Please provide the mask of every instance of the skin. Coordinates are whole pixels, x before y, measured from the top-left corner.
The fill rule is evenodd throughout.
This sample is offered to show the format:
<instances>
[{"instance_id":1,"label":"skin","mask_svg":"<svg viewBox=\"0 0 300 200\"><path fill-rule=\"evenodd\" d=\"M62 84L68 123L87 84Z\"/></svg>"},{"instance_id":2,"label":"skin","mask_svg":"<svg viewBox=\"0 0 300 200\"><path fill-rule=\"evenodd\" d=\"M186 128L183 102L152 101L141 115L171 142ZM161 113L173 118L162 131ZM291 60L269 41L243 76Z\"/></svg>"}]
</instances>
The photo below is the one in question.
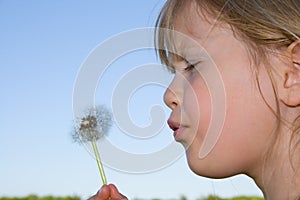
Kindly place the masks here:
<instances>
[{"instance_id":1,"label":"skin","mask_svg":"<svg viewBox=\"0 0 300 200\"><path fill-rule=\"evenodd\" d=\"M251 177L263 191L266 199L278 200L285 199L300 199L298 188L300 188L299 173L292 168L291 160L293 160L296 168L300 165L299 157L290 159L290 151L291 127L284 124L277 130L278 121L266 102L276 111L274 93L267 69L263 63L258 66L254 66L250 56L248 46L239 39L226 24L216 23L211 19L203 17L194 3L186 5L176 19L175 29L191 38L195 42L191 42L176 36L174 42L180 56L171 54L170 59L174 73L174 78L165 93L164 100L166 104L172 111L168 123L174 131L175 140L185 145L188 164L192 171L201 176L213 178L224 178L240 174L245 174ZM291 122L300 114L300 70L293 66L300 63L300 48L299 42L295 42L286 49L280 49L280 54L270 54L268 60L271 65L278 93L279 105L283 119L287 122ZM223 128L217 141L207 156L199 158L199 150L203 144L206 134L216 134L207 132L212 118L217 117L212 114L210 88L207 84L206 80L214 77L206 77L212 66L216 66L221 76L226 94L225 98L226 114ZM118 192L114 185L104 186L94 197L95 200L113 199L117 200L126 198ZM260 91L256 83L254 71L259 71L257 78L260 84ZM189 63L198 63L189 68Z\"/></svg>"},{"instance_id":2,"label":"skin","mask_svg":"<svg viewBox=\"0 0 300 200\"><path fill-rule=\"evenodd\" d=\"M103 185L101 188L95 195L88 199L89 200L127 200L127 199L124 195L120 194L117 188L114 184L111 184L107 185Z\"/></svg>"},{"instance_id":3,"label":"skin","mask_svg":"<svg viewBox=\"0 0 300 200\"><path fill-rule=\"evenodd\" d=\"M266 70L269 66L262 64L255 66L251 65L251 58L248 53L248 46L239 39L226 24L217 23L213 25L213 19L204 18L193 4L189 4L176 20L175 29L180 32L185 34L194 40L207 51L199 52L199 60L206 56L201 54L209 54L219 71L223 80L226 97L226 117L221 134L215 146L205 158L199 158L199 150L203 144L204 138L207 132L210 119L216 117L210 115L211 109L209 89L205 83L202 73L212 64L205 59L191 70L186 71L187 63L196 62L188 60L195 55L194 48L189 51L188 42L175 41L179 54L186 57L172 59L172 65L175 72L175 76L164 97L166 103L172 111L169 122L172 128L179 128L180 137L176 135L175 139L188 147L186 152L189 166L196 174L207 177L216 178L224 178L240 174L246 174L254 179L265 195L265 199L293 199L300 198L298 193L299 183L299 174L295 174L290 162L289 145L291 131L289 127L281 124L280 129L275 131L275 127L279 124L275 116L262 97L261 93L272 109L276 110L274 93L269 76ZM296 42L288 48L280 50L279 54L270 54L268 60L272 67L279 97L282 116L286 121L291 122L299 115L299 96L300 88L298 83L300 79L299 70L294 67L300 52L296 53L300 43ZM261 94L255 82L254 70L258 70L258 79L260 84ZM200 119L194 120L199 116L200 112ZM198 106L191 105L198 105L199 109L194 109ZM297 90L298 94L294 95ZM289 85L286 83L294 83ZM266 156L270 156L269 160Z\"/></svg>"},{"instance_id":4,"label":"skin","mask_svg":"<svg viewBox=\"0 0 300 200\"><path fill-rule=\"evenodd\" d=\"M275 126L276 119L262 98L254 82L251 64L246 45L234 37L231 29L221 24L216 24L213 28L212 24L196 13L187 12L187 10L195 10L188 7L181 13L195 20L189 20L184 16L178 17L175 26L177 31L183 33L196 41L198 45L202 47L206 50L199 53L198 57L194 58L196 62L204 57L210 56L212 60L206 60L202 61L191 70L186 70L187 62L191 62L188 57L195 54L194 49L185 46L188 42L175 41L178 50L183 55L187 55L182 59L178 58L173 59L172 64L175 72L175 76L166 93L164 98L167 105L171 108L172 112L169 120L169 124L180 124L179 129L182 129L180 136L175 138L187 147L187 157L190 168L197 174L208 177L217 178L222 178L242 173L253 175L259 173L262 167L263 155L268 150L269 142ZM211 97L205 79L202 75L205 70L210 71L209 67L212 61L217 67L221 75L223 81L226 94L226 117L223 129L218 141L210 153L205 158L199 159L199 150L204 140L210 121L212 112ZM272 97L273 93L271 85L268 81L266 81L261 85L265 97ZM266 72L261 70L259 79L268 80L268 76ZM200 109L196 109L193 105L197 105ZM268 98L268 102L274 103ZM201 23L201 27L196 25Z\"/></svg>"}]
</instances>

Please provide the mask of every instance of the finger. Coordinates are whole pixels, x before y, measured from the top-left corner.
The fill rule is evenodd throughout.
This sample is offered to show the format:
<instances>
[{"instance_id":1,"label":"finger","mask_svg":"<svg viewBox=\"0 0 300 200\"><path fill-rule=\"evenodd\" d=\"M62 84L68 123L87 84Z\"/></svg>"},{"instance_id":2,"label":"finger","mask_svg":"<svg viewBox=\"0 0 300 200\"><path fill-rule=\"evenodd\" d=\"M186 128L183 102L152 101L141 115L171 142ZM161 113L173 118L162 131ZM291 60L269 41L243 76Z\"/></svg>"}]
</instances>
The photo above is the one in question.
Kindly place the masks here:
<instances>
[{"instance_id":1,"label":"finger","mask_svg":"<svg viewBox=\"0 0 300 200\"><path fill-rule=\"evenodd\" d=\"M95 196L94 200L106 200L110 198L110 189L108 185L103 185L100 190L99 190Z\"/></svg>"},{"instance_id":2,"label":"finger","mask_svg":"<svg viewBox=\"0 0 300 200\"><path fill-rule=\"evenodd\" d=\"M108 186L110 189L110 194L112 199L115 200L113 199L120 200L127 200L127 199L124 195L120 194L120 193L117 188L114 184L109 184Z\"/></svg>"}]
</instances>

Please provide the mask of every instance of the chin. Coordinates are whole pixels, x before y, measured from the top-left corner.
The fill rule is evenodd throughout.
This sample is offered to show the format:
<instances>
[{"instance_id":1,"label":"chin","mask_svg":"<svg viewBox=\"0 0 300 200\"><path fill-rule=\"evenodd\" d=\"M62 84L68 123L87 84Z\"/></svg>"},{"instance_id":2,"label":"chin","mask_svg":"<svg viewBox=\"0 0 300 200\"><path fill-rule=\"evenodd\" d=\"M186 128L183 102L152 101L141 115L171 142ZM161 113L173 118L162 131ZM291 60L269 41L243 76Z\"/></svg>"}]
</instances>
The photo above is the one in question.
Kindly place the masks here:
<instances>
[{"instance_id":1,"label":"chin","mask_svg":"<svg viewBox=\"0 0 300 200\"><path fill-rule=\"evenodd\" d=\"M200 167L200 168L196 166L196 167L190 164L189 163L189 167L193 173L202 177L217 179L221 179L231 177L238 174L226 173L224 173L223 169L217 170L207 167L206 168Z\"/></svg>"},{"instance_id":2,"label":"chin","mask_svg":"<svg viewBox=\"0 0 300 200\"><path fill-rule=\"evenodd\" d=\"M238 174L240 173L235 173L230 166L225 166L221 163L215 160L213 160L208 156L203 159L201 159L196 155L191 155L191 154L187 152L187 159L188 165L191 170L191 171L200 176L208 178L212 178L216 179L227 178Z\"/></svg>"}]
</instances>

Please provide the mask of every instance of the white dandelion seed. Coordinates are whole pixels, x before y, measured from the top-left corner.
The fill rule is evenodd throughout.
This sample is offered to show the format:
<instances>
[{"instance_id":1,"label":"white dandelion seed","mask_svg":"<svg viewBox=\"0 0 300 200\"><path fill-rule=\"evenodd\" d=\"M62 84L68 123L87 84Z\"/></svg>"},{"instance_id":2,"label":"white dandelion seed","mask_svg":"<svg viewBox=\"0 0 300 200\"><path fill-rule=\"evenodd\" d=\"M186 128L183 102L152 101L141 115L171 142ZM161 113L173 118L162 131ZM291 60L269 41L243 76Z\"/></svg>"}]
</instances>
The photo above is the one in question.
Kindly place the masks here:
<instances>
[{"instance_id":1,"label":"white dandelion seed","mask_svg":"<svg viewBox=\"0 0 300 200\"><path fill-rule=\"evenodd\" d=\"M74 140L75 141L81 143L86 143L91 142L96 159L99 170L103 184L107 184L107 182L106 178L100 157L96 142L98 140L103 136L108 133L109 130L112 124L112 115L111 113L105 106L101 105L102 106L98 106L95 108L91 108L86 111L82 116L75 120L74 129L72 136Z\"/></svg>"},{"instance_id":2,"label":"white dandelion seed","mask_svg":"<svg viewBox=\"0 0 300 200\"><path fill-rule=\"evenodd\" d=\"M74 141L81 143L92 142L90 141L96 140L96 141L106 134L107 134L112 124L112 115L108 109L105 106L101 105L102 106L98 106L95 108L91 108L89 109L81 116L75 120L75 128L74 132L72 136L73 136Z\"/></svg>"}]
</instances>

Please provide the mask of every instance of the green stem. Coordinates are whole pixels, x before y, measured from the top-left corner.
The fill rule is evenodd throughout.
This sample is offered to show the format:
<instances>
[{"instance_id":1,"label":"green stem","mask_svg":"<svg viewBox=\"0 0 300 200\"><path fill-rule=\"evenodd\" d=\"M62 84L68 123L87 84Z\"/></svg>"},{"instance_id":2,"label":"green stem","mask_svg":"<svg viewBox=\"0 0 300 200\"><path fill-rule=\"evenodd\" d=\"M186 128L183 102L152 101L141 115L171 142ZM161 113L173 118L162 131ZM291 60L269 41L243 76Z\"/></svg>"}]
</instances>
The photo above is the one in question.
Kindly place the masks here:
<instances>
[{"instance_id":1,"label":"green stem","mask_svg":"<svg viewBox=\"0 0 300 200\"><path fill-rule=\"evenodd\" d=\"M106 176L105 175L103 166L100 158L98 149L96 143L96 142L94 139L91 141L94 152L96 159L100 174L103 184L107 184Z\"/></svg>"}]
</instances>

